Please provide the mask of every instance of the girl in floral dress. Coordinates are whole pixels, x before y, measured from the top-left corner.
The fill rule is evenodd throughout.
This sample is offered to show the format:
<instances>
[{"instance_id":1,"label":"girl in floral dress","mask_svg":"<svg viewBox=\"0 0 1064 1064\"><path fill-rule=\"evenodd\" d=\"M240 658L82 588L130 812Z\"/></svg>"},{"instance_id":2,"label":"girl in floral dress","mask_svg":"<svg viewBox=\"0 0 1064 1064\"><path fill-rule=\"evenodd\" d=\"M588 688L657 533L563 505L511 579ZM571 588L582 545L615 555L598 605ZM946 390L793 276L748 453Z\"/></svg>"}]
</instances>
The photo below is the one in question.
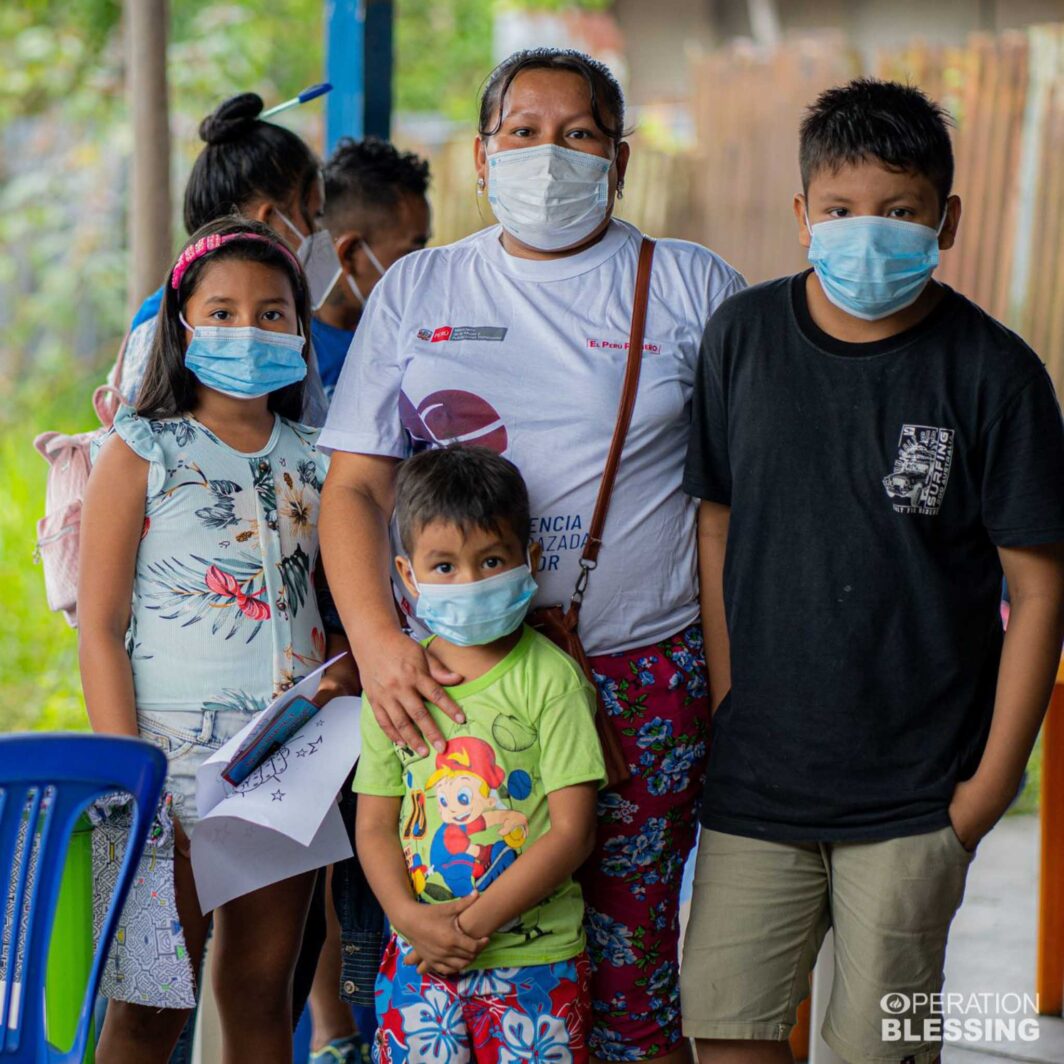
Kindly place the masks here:
<instances>
[{"instance_id":1,"label":"girl in floral dress","mask_svg":"<svg viewBox=\"0 0 1064 1064\"><path fill-rule=\"evenodd\" d=\"M340 648L325 637L315 593L319 493L327 464L316 448L316 431L300 425L310 303L302 268L271 230L257 223L229 218L200 229L180 256L166 285L150 361L137 410L123 408L97 457L84 502L79 598L81 672L87 706L94 731L140 736L165 751L169 775L152 845L126 907L105 977L105 991L112 999L96 1056L101 1063L167 1061L194 1001L193 971L198 971L210 917L199 911L189 859L189 836L196 822L195 773L202 762L247 724L251 716ZM308 872L236 899L217 910L214 978L227 1060L291 1061L291 982L314 876ZM319 703L353 688L349 665L330 668L318 692ZM104 863L121 848L112 835Z\"/></svg>"}]
</instances>

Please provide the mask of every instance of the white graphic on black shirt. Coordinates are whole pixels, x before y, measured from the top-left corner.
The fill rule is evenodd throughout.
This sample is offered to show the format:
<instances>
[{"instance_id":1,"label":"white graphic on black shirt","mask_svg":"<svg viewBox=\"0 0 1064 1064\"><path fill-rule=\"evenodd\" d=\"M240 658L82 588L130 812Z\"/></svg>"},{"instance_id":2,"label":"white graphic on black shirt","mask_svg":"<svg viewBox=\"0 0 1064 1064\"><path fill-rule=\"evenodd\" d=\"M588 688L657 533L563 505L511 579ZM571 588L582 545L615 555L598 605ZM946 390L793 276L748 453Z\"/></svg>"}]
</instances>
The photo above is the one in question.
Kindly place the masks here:
<instances>
[{"instance_id":1,"label":"white graphic on black shirt","mask_svg":"<svg viewBox=\"0 0 1064 1064\"><path fill-rule=\"evenodd\" d=\"M905 424L902 428L893 471L882 480L883 486L896 512L933 516L938 514L945 492L952 462L955 430L938 427Z\"/></svg>"}]
</instances>

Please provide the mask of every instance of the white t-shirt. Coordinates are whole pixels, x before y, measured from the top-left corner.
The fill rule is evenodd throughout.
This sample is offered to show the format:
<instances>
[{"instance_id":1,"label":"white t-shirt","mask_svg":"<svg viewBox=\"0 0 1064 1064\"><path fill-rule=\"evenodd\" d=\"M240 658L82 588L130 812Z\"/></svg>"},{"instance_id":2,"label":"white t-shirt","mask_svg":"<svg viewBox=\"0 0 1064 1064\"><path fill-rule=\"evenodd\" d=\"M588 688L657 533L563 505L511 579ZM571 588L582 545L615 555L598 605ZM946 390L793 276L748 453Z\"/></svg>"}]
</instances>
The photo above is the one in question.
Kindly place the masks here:
<instances>
[{"instance_id":1,"label":"white t-shirt","mask_svg":"<svg viewBox=\"0 0 1064 1064\"><path fill-rule=\"evenodd\" d=\"M319 448L404 458L419 449L459 441L487 446L507 456L521 470L530 491L533 539L542 544L537 605L569 603L614 427L625 367L640 236L632 225L614 219L602 240L580 254L553 260L525 260L505 253L497 225L449 246L416 252L399 260L374 289L338 381ZM681 490L695 368L704 326L720 302L746 285L740 274L700 244L661 239L655 252L639 391L603 535L603 545L582 606L580 632L588 653L599 654L646 645L673 635L698 617L694 503Z\"/></svg>"}]
</instances>

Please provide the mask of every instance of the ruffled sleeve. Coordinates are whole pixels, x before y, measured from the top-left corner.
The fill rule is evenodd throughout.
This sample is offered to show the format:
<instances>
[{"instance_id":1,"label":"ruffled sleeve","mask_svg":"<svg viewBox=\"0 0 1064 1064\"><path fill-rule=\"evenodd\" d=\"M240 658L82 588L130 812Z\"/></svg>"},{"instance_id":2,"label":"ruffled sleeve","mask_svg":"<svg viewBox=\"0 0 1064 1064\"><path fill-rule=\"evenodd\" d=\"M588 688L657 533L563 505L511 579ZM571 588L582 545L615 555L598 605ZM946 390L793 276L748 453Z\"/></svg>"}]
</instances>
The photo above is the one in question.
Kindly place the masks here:
<instances>
[{"instance_id":1,"label":"ruffled sleeve","mask_svg":"<svg viewBox=\"0 0 1064 1064\"><path fill-rule=\"evenodd\" d=\"M115 416L113 431L139 456L149 462L149 468L147 493L149 497L158 494L164 486L166 475L166 460L164 451L157 435L153 430L150 421L137 415L133 407L124 404Z\"/></svg>"},{"instance_id":2,"label":"ruffled sleeve","mask_svg":"<svg viewBox=\"0 0 1064 1064\"><path fill-rule=\"evenodd\" d=\"M283 419L300 441L306 451L308 460L314 463L318 490L320 491L329 467L329 455L318 448L317 443L322 430L303 424L293 422Z\"/></svg>"}]
</instances>

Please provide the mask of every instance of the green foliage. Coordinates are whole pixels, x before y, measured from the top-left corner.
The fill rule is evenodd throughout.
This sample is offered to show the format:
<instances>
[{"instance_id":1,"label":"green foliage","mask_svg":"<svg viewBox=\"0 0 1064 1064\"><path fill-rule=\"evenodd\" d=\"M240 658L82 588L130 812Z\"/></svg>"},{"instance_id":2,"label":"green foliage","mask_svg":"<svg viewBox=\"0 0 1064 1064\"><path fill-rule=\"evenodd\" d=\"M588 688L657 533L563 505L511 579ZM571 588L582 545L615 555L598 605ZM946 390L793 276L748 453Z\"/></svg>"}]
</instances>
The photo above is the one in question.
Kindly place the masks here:
<instances>
[{"instance_id":1,"label":"green foliage","mask_svg":"<svg viewBox=\"0 0 1064 1064\"><path fill-rule=\"evenodd\" d=\"M495 6L494 0L399 0L395 29L396 76L395 95L397 109L404 111L438 111L453 119L475 120L478 87L492 65L492 18Z\"/></svg>"}]
</instances>

